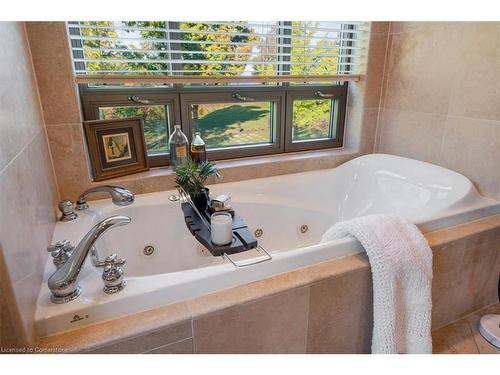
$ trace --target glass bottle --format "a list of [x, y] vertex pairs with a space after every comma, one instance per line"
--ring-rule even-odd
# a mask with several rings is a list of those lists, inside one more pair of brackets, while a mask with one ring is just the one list
[[187, 155], [189, 145], [188, 140], [185, 134], [181, 130], [181, 125], [174, 125], [174, 131], [171, 135], [169, 139], [170, 163], [172, 166], [176, 166], [182, 164], [187, 161], [188, 153]]
[[207, 160], [206, 153], [206, 147], [205, 143], [201, 137], [201, 133], [199, 132], [195, 132], [191, 143], [190, 154], [191, 158], [199, 164], [200, 164]]

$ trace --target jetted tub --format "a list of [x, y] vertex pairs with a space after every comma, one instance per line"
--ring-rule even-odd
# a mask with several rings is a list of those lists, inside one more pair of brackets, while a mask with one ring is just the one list
[[[110, 199], [89, 202], [90, 209], [80, 213], [77, 220], [56, 224], [53, 242], [68, 238], [75, 246], [92, 226], [104, 218], [114, 215], [126, 215], [132, 219], [130, 224], [110, 230], [96, 243], [101, 258], [114, 252], [127, 261], [124, 269], [127, 287], [119, 293], [108, 295], [102, 291], [102, 268], [96, 269], [88, 259], [78, 280], [83, 294], [74, 301], [58, 305], [51, 303], [47, 280], [56, 268], [48, 257], [43, 284], [40, 291], [35, 319], [38, 335], [49, 335], [101, 321], [108, 320], [268, 277], [320, 262], [365, 251], [353, 238], [321, 243], [321, 236], [333, 223], [359, 216], [378, 213], [401, 214], [416, 223], [422, 231], [427, 232], [473, 220], [500, 212], [500, 202], [480, 196], [469, 180], [456, 172], [424, 162], [383, 154], [370, 154], [350, 161], [336, 168], [210, 186], [212, 196], [224, 193], [231, 195], [233, 207], [244, 219], [252, 230], [261, 229], [263, 234], [258, 240], [273, 256], [272, 260], [239, 269], [221, 257], [214, 257], [191, 236], [185, 224], [179, 201], [173, 202], [167, 198], [178, 194], [176, 190], [138, 195], [134, 204], [126, 207], [114, 206]], [[252, 250], [235, 256], [238, 260], [261, 256], [261, 253]], [[152, 255], [144, 255], [144, 248], [150, 245], [154, 247]]]

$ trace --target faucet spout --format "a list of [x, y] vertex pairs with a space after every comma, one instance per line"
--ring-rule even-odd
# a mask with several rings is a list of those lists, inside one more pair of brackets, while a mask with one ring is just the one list
[[51, 301], [55, 303], [63, 303], [68, 302], [78, 297], [81, 293], [81, 289], [77, 284], [79, 275], [82, 267], [91, 249], [97, 240], [107, 231], [112, 228], [125, 225], [130, 223], [131, 219], [126, 216], [113, 216], [103, 220], [94, 226], [83, 238], [73, 251], [73, 253], [63, 266], [62, 266], [49, 278], [48, 283], [49, 288], [52, 292]]
[[121, 206], [125, 206], [129, 205], [133, 203], [135, 199], [134, 194], [130, 191], [124, 188], [119, 186], [107, 185], [103, 185], [88, 189], [82, 194], [81, 194], [76, 203], [76, 210], [86, 210], [88, 207], [87, 200], [88, 196], [97, 193], [101, 193], [103, 192], [111, 194], [112, 202], [116, 205]]

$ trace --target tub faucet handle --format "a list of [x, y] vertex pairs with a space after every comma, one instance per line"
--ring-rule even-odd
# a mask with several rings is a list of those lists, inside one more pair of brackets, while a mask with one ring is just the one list
[[126, 260], [122, 258], [118, 258], [117, 256], [118, 255], [114, 253], [105, 258], [104, 264], [105, 262], [105, 269], [106, 267], [119, 266], [124, 265], [126, 262]]
[[125, 281], [123, 279], [123, 269], [119, 267], [125, 264], [125, 259], [117, 258], [117, 254], [112, 254], [105, 258], [104, 265], [104, 269], [102, 277], [104, 284], [103, 291], [108, 294], [113, 294], [118, 292], [124, 289], [125, 285]]
[[66, 200], [59, 202], [58, 207], [58, 208], [62, 214], [59, 220], [65, 222], [75, 220], [78, 216], [76, 212], [74, 211], [73, 204], [70, 200]]
[[51, 245], [47, 247], [47, 251], [50, 252], [53, 258], [53, 262], [56, 268], [60, 268], [69, 258], [72, 254], [74, 247], [69, 240], [60, 240], [55, 245]]

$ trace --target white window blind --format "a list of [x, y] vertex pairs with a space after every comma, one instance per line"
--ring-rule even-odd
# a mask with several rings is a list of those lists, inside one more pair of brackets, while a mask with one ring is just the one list
[[229, 81], [286, 81], [314, 79], [326, 79], [343, 80], [355, 79], [362, 69], [368, 24], [360, 22], [307, 22], [303, 21], [257, 22], [185, 22], [153, 21], [102, 21], [98, 22], [68, 22], [68, 33], [72, 51], [74, 69], [78, 82], [117, 81], [131, 79], [142, 81], [188, 82]]

